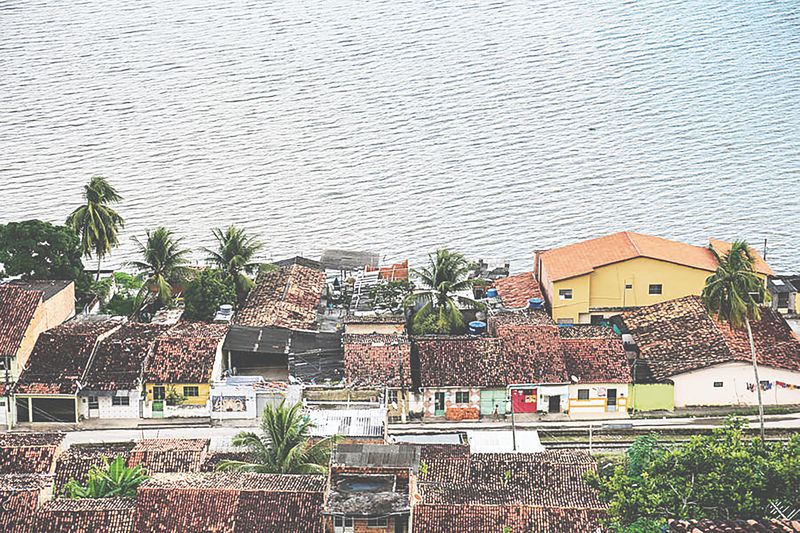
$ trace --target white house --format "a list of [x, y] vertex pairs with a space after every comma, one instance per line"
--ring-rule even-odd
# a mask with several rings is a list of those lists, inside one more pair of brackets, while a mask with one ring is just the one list
[[709, 315], [698, 297], [690, 296], [626, 312], [622, 316], [623, 325], [632, 335], [639, 352], [635, 362], [637, 382], [672, 382], [674, 386], [674, 403], [675, 407], [757, 405], [757, 387], [761, 387], [763, 403], [776, 405], [800, 403], [800, 339], [778, 312], [768, 308], [762, 308], [760, 320], [751, 323], [759, 371], [760, 384], [755, 382], [750, 347], [746, 331], [733, 328]]

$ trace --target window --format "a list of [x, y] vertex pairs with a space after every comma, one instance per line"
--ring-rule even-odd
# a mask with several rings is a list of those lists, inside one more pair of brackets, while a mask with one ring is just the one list
[[557, 324], [561, 326], [571, 326], [574, 324], [574, 320], [571, 318], [560, 318], [557, 320]]
[[334, 516], [334, 533], [354, 533], [354, 519], [350, 517]]
[[374, 528], [387, 528], [388, 524], [387, 518], [369, 518], [367, 522], [367, 527]]
[[573, 297], [573, 293], [572, 289], [559, 289], [559, 298], [562, 300], [571, 300]]
[[588, 400], [589, 398], [589, 389], [578, 389], [578, 400]]
[[196, 386], [184, 386], [183, 389], [183, 396], [188, 397], [195, 397], [199, 396], [199, 388]]
[[662, 293], [663, 288], [662, 284], [650, 284], [649, 287], [649, 294], [652, 295], [661, 295]]
[[633, 287], [633, 285], [629, 283], [626, 283], [625, 285], [625, 289], [628, 290], [632, 289]]
[[10, 358], [7, 356], [3, 356], [5, 357], [0, 358], [0, 370], [5, 370], [10, 367], [10, 363], [9, 365], [8, 362]]
[[469, 403], [469, 392], [467, 391], [458, 391], [455, 393], [456, 403], [458, 404], [462, 404]]
[[396, 390], [389, 390], [388, 392], [387, 403], [389, 404], [398, 403], [398, 391]]
[[777, 307], [780, 308], [788, 308], [789, 306], [789, 294], [787, 293], [780, 293], [778, 294], [777, 303]]
[[115, 406], [129, 406], [130, 404], [130, 398], [127, 396], [116, 396], [112, 397], [112, 405]]
[[94, 410], [99, 409], [99, 404], [98, 397], [96, 396], [89, 396], [88, 401], [88, 406], [90, 410]]
[[164, 400], [165, 398], [165, 387], [163, 386], [154, 386], [153, 389], [153, 399], [156, 400]]

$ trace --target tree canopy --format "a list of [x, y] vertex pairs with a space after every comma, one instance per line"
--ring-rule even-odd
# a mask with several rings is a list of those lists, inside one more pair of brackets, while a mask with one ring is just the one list
[[800, 435], [795, 435], [787, 442], [765, 442], [758, 438], [748, 438], [743, 431], [745, 423], [742, 419], [732, 418], [711, 434], [694, 436], [685, 444], [673, 446], [662, 444], [655, 435], [639, 437], [627, 452], [621, 464], [596, 474], [589, 474], [589, 482], [600, 489], [600, 495], [609, 505], [609, 525], [616, 531], [655, 531], [668, 519], [745, 519], [769, 517], [770, 501], [779, 501], [795, 505], [800, 503]]
[[212, 231], [217, 241], [217, 249], [203, 248], [208, 255], [208, 262], [217, 267], [227, 274], [234, 281], [238, 301], [243, 302], [254, 283], [248, 276], [257, 271], [259, 266], [255, 259], [255, 255], [263, 248], [263, 244], [254, 237], [247, 235], [245, 230], [231, 225], [224, 230], [217, 228]]
[[142, 261], [132, 261], [130, 264], [146, 276], [139, 300], [144, 301], [147, 292], [151, 291], [155, 292], [159, 301], [163, 305], [169, 305], [172, 301], [172, 285], [188, 280], [189, 275], [188, 260], [189, 250], [182, 248], [182, 239], [175, 237], [171, 231], [163, 227], [159, 227], [154, 230], [146, 232], [147, 238], [144, 243], [135, 237], [133, 239], [137, 246], [142, 257]]
[[235, 304], [236, 294], [233, 280], [224, 272], [214, 269], [204, 269], [197, 274], [188, 285], [184, 293], [185, 310], [184, 317], [190, 319], [210, 321], [215, 315], [221, 304]]

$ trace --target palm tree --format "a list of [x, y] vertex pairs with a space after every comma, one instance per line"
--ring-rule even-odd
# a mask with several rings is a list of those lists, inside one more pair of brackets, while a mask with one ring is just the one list
[[254, 282], [247, 276], [258, 269], [259, 264], [253, 261], [254, 255], [263, 248], [263, 244], [253, 237], [247, 235], [244, 230], [231, 225], [224, 231], [219, 228], [212, 230], [218, 244], [216, 250], [202, 248], [208, 255], [208, 261], [222, 270], [234, 281], [238, 301], [243, 301], [252, 287]]
[[268, 405], [263, 412], [261, 426], [264, 435], [260, 436], [252, 432], [240, 432], [231, 440], [234, 446], [247, 448], [252, 462], [228, 460], [221, 461], [216, 470], [247, 472], [292, 474], [322, 474], [326, 472], [332, 445], [336, 439], [332, 437], [324, 438], [312, 444], [310, 438], [311, 421], [301, 413], [302, 404], [298, 403], [286, 407], [284, 399], [278, 407]]
[[148, 230], [146, 243], [142, 243], [137, 237], [132, 238], [142, 255], [144, 261], [133, 261], [129, 264], [146, 275], [146, 279], [137, 299], [143, 305], [146, 294], [154, 288], [161, 305], [168, 305], [172, 300], [172, 285], [184, 281], [189, 277], [188, 261], [187, 256], [190, 251], [181, 247], [182, 239], [173, 237], [172, 232], [161, 226], [152, 231]]
[[722, 256], [711, 246], [708, 246], [717, 261], [718, 266], [714, 274], [708, 277], [702, 293], [702, 299], [707, 310], [716, 315], [719, 320], [737, 329], [746, 328], [750, 346], [758, 400], [761, 439], [764, 440], [764, 429], [763, 406], [756, 354], [750, 321], [760, 319], [760, 303], [767, 301], [768, 296], [764, 282], [755, 272], [755, 259], [746, 241], [734, 241], [727, 253]]
[[433, 254], [429, 254], [429, 266], [420, 270], [412, 271], [424, 289], [415, 292], [410, 296], [410, 300], [422, 305], [414, 317], [413, 324], [415, 330], [420, 330], [427, 321], [434, 319], [438, 333], [448, 333], [464, 325], [463, 317], [459, 306], [469, 308], [483, 308], [482, 304], [471, 298], [456, 294], [472, 288], [472, 282], [468, 279], [469, 265], [463, 255], [444, 249], [439, 249]]
[[63, 491], [66, 496], [72, 499], [93, 498], [105, 498], [120, 497], [135, 498], [137, 487], [149, 478], [145, 469], [138, 465], [131, 467], [127, 467], [123, 455], [119, 455], [110, 463], [107, 458], [103, 457], [103, 465], [93, 465], [89, 471], [86, 484], [81, 484], [74, 478], [65, 484]]
[[109, 205], [120, 202], [122, 198], [113, 187], [103, 177], [94, 176], [84, 188], [83, 196], [85, 204], [75, 209], [67, 218], [66, 224], [76, 232], [80, 238], [80, 246], [83, 255], [87, 257], [94, 255], [97, 260], [97, 267], [96, 280], [99, 280], [101, 261], [118, 243], [118, 230], [124, 227], [124, 219]]

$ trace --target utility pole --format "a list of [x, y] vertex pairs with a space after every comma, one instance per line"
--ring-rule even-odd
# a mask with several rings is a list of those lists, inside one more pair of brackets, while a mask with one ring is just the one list
[[512, 433], [512, 448], [515, 453], [517, 451], [516, 440], [515, 418], [514, 411], [514, 389], [510, 387], [511, 405], [511, 411]]

